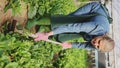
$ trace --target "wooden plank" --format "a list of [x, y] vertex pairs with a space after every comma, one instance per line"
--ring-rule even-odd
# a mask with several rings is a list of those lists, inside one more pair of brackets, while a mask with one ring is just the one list
[[[105, 53], [106, 57], [106, 68], [115, 68], [115, 61], [114, 50], [111, 51], [107, 53]], [[111, 27], [110, 30], [109, 34], [110, 32], [110, 37], [114, 38], [113, 37], [113, 33], [112, 35], [113, 31], [113, 27], [112, 29], [113, 25], [109, 26]]]
[[113, 31], [113, 37], [115, 41], [115, 47], [114, 51], [115, 55], [115, 68], [120, 68], [120, 9], [119, 11], [120, 7], [120, 3], [119, 5], [120, 1], [120, 0], [112, 0], [112, 11], [113, 15], [112, 13], [113, 17], [113, 29], [114, 33]]
[[[106, 53], [105, 52], [106, 58], [106, 68], [115, 68], [115, 57], [114, 53], [115, 55], [114, 50], [110, 51], [112, 52]], [[113, 15], [112, 8], [112, 1], [110, 0], [106, 3], [106, 7], [107, 7], [111, 17], [113, 17], [113, 16], [112, 13]], [[110, 29], [109, 36], [113, 38], [113, 24], [110, 24]], [[104, 1], [105, 1], [106, 0], [104, 0]], [[114, 23], [114, 22], [113, 21], [113, 23]]]

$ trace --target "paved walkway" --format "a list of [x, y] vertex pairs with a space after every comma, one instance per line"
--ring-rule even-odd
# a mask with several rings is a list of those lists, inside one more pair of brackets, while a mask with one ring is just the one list
[[120, 0], [111, 0], [111, 3], [110, 1], [108, 5], [107, 3], [108, 8], [113, 19], [113, 24], [111, 26], [111, 30], [110, 32], [111, 38], [112, 36], [115, 41], [115, 46], [114, 50], [108, 53], [106, 53], [106, 68], [120, 68]]

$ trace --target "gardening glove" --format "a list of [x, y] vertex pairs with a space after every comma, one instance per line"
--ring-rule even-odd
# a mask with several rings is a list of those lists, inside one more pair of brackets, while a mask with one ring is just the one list
[[49, 35], [47, 34], [49, 33], [39, 33], [39, 32], [35, 34], [34, 37], [34, 41], [38, 41], [43, 40], [45, 41], [48, 40]]
[[71, 43], [67, 42], [63, 42], [62, 45], [63, 49], [72, 48], [72, 47]]

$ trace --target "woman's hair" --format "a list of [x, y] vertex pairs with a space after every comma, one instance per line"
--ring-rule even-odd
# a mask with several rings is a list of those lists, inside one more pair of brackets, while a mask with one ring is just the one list
[[108, 52], [111, 51], [114, 47], [115, 45], [114, 40], [107, 35], [104, 35], [103, 37], [103, 41], [104, 39], [105, 44], [102, 50], [100, 51], [104, 52]]

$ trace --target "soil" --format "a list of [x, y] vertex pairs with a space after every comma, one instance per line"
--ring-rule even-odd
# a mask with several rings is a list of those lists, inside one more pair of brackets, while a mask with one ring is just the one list
[[2, 32], [3, 31], [2, 26], [7, 23], [8, 20], [11, 24], [12, 23], [14, 19], [15, 20], [17, 21], [17, 25], [20, 25], [24, 27], [26, 25], [28, 17], [27, 16], [27, 4], [26, 4], [23, 2], [21, 2], [21, 11], [15, 15], [11, 14], [13, 13], [12, 9], [8, 9], [5, 13], [4, 10], [5, 6], [9, 3], [7, 0], [0, 0], [0, 32]]

